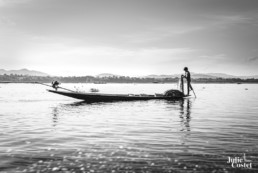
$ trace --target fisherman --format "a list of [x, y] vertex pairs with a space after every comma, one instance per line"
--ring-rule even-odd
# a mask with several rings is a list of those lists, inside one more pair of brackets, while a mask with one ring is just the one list
[[188, 67], [185, 67], [184, 69], [185, 73], [186, 74], [181, 76], [185, 78], [186, 78], [187, 82], [187, 94], [189, 97], [190, 90], [193, 90], [191, 84], [191, 75], [188, 69]]
[[58, 81], [52, 81], [52, 87], [56, 90], [57, 90], [60, 84]]

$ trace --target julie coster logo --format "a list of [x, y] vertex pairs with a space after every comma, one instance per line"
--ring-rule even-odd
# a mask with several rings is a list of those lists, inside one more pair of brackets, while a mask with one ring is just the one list
[[231, 167], [234, 168], [247, 168], [252, 169], [252, 161], [247, 159], [245, 154], [244, 152], [243, 157], [228, 157], [228, 159], [227, 163], [231, 164]]

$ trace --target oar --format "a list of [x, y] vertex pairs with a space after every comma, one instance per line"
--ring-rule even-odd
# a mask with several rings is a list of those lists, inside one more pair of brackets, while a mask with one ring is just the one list
[[190, 88], [193, 92], [195, 96], [195, 98], [197, 98], [193, 88], [191, 84], [190, 83]]
[[[76, 92], [75, 91], [61, 87], [58, 86], [57, 88], [58, 88], [72, 92]], [[37, 84], [39, 84], [47, 86], [52, 88], [52, 86], [50, 85], [38, 82], [34, 82]]]

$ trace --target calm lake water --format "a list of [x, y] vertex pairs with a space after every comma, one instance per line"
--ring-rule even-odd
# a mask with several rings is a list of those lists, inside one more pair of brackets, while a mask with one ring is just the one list
[[[45, 86], [33, 84], [0, 84], [0, 173], [31, 172], [89, 172], [93, 173], [100, 172], [225, 172], [258, 172], [258, 84], [192, 84], [198, 97], [175, 101], [168, 101], [162, 100], [98, 103], [87, 104], [73, 99], [47, 92]], [[103, 93], [129, 93], [136, 94], [145, 93], [149, 94], [162, 93], [167, 89], [176, 88], [175, 84], [64, 84], [60, 86], [88, 92], [90, 88], [97, 88]], [[246, 158], [245, 163], [252, 163], [252, 168], [232, 168], [231, 163], [227, 163], [229, 157]]]

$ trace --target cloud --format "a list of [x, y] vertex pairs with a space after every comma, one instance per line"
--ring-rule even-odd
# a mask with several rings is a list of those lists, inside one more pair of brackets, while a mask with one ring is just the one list
[[1, 27], [6, 26], [15, 26], [16, 24], [14, 21], [9, 18], [5, 16], [0, 16], [0, 25]]
[[229, 16], [222, 16], [220, 17], [221, 21], [224, 21], [226, 23], [245, 23], [250, 22], [251, 18], [239, 15], [233, 15]]
[[[64, 75], [64, 74], [68, 75], [75, 74], [73, 75], [90, 74], [96, 74], [102, 72], [109, 72], [121, 74], [130, 74], [135, 75], [143, 73], [153, 73], [153, 70], [157, 70], [158, 74], [162, 68], [172, 69], [170, 68], [181, 61], [185, 62], [186, 58], [191, 56], [191, 54], [197, 50], [182, 47], [180, 48], [160, 48], [156, 47], [148, 48], [123, 48], [108, 46], [90, 46], [79, 43], [71, 42], [68, 40], [64, 40], [56, 42], [47, 39], [49, 38], [34, 37], [30, 44], [27, 45], [19, 52], [20, 66], [30, 68], [35, 68], [39, 70], [45, 71], [51, 74]], [[68, 73], [64, 72], [68, 68], [71, 72]]]
[[28, 45], [28, 48], [22, 52], [21, 57], [25, 59], [29, 58], [31, 62], [32, 61], [37, 62], [44, 59], [44, 60], [51, 59], [52, 62], [57, 61], [73, 61], [97, 64], [100, 62], [98, 61], [106, 62], [115, 61], [121, 63], [121, 64], [126, 63], [146, 63], [150, 64], [155, 63], [169, 59], [174, 58], [180, 57], [186, 54], [194, 52], [195, 50], [188, 48], [146, 48], [134, 49], [122, 48], [107, 46], [96, 46], [76, 45], [72, 45], [68, 43], [67, 44], [63, 43], [48, 43], [43, 41], [42, 43], [34, 45]]
[[[237, 65], [249, 68], [252, 64], [256, 66], [257, 58], [251, 52], [257, 44], [257, 2], [252, 1], [232, 0], [225, 1], [221, 0], [214, 1], [198, 0], [183, 2], [179, 0], [173, 1], [152, 1], [144, 0], [140, 2], [136, 0], [128, 1], [115, 1], [61, 0], [0, 0], [0, 50], [1, 66], [10, 68], [14, 63], [27, 68], [45, 68], [47, 73], [53, 64], [53, 72], [68, 68], [72, 71], [92, 69], [92, 73], [96, 71], [113, 72], [133, 72], [138, 68], [140, 73], [155, 69], [159, 73], [177, 71], [186, 65], [192, 68], [211, 67], [223, 71], [222, 67]], [[252, 71], [257, 71], [257, 68], [252, 66]], [[239, 68], [231, 69], [238, 73]]]
[[200, 31], [204, 29], [205, 29], [205, 27], [200, 25], [193, 26], [189, 25], [181, 25], [177, 24], [179, 25], [167, 26], [157, 26], [146, 29], [144, 32], [140, 32], [132, 33], [126, 35], [122, 35], [122, 37], [132, 43], [146, 43], [150, 42], [161, 41], [168, 38], [176, 36], [181, 36], [185, 34], [191, 34], [191, 33]]
[[211, 15], [213, 16], [208, 16], [209, 19], [211, 19], [210, 27], [221, 27], [225, 28], [229, 27], [233, 25], [248, 24], [253, 24], [253, 23], [255, 19], [251, 17], [248, 17], [244, 15]]
[[199, 56], [200, 59], [204, 59], [215, 60], [222, 60], [227, 59], [227, 56], [224, 54], [219, 54], [215, 55], [205, 55]]
[[137, 33], [129, 34], [125, 36], [124, 37], [133, 42], [137, 43], [141, 43], [166, 39], [170, 37], [179, 36], [186, 36], [187, 34], [192, 35], [196, 33], [199, 34], [202, 32], [206, 32], [215, 27], [216, 28], [226, 28], [230, 27], [234, 25], [246, 24], [250, 24], [254, 25], [258, 22], [254, 18], [243, 15], [210, 15], [212, 16], [207, 16], [204, 18], [199, 19], [196, 23], [192, 23], [191, 20], [188, 24], [184, 23], [185, 24], [179, 23], [175, 23], [158, 26], [154, 26], [146, 30], [142, 33]]
[[252, 57], [248, 58], [249, 63], [250, 62], [253, 62], [258, 60], [258, 56], [254, 56], [256, 57]]
[[0, 7], [3, 7], [11, 5], [18, 4], [26, 3], [32, 0], [0, 0]]

